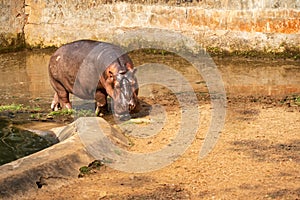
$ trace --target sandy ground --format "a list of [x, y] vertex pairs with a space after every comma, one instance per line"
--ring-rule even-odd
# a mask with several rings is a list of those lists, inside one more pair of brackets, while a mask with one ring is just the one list
[[[93, 173], [73, 180], [53, 190], [46, 185], [39, 189], [34, 193], [22, 197], [26, 199], [121, 199], [241, 199], [300, 199], [300, 106], [282, 106], [268, 101], [267, 102], [237, 99], [228, 100], [226, 119], [224, 128], [213, 151], [201, 160], [197, 158], [210, 122], [211, 105], [206, 101], [200, 103], [199, 107], [201, 111], [201, 123], [195, 139], [184, 154], [177, 160], [168, 166], [155, 171], [140, 173], [129, 173], [116, 170], [106, 166], [93, 170]], [[164, 105], [169, 118], [161, 133], [150, 138], [144, 139], [132, 139], [134, 144], [129, 150], [139, 152], [151, 151], [159, 149], [168, 144], [177, 127], [178, 121], [178, 104], [169, 103]], [[149, 105], [155, 102], [148, 100]]]

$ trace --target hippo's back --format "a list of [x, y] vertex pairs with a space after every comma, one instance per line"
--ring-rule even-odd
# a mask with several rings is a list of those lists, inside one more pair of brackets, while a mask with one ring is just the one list
[[84, 60], [88, 55], [100, 42], [89, 40], [79, 40], [81, 41], [77, 41], [64, 45], [56, 50], [54, 54], [51, 56], [49, 64], [49, 76], [57, 80], [60, 80], [61, 78], [69, 76], [70, 77], [76, 76], [77, 73]]

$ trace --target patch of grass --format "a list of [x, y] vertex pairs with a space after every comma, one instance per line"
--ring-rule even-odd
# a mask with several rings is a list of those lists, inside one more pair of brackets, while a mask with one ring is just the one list
[[34, 106], [33, 111], [37, 112], [42, 110], [43, 109], [39, 107], [35, 107]]
[[75, 113], [75, 110], [71, 109], [72, 110], [68, 109], [61, 109], [63, 110], [53, 111], [48, 114], [50, 116], [58, 116], [67, 115], [71, 115]]
[[70, 109], [72, 110], [68, 109], [61, 109], [63, 110], [53, 111], [48, 114], [48, 116], [53, 116], [51, 117], [58, 116], [68, 116], [75, 115], [75, 113], [77, 117], [84, 117], [95, 116], [95, 113], [93, 111], [89, 110], [78, 110]]
[[95, 116], [95, 113], [93, 111], [89, 110], [79, 110], [75, 111], [75, 112], [78, 117], [86, 117]]
[[21, 104], [11, 104], [9, 105], [1, 105], [0, 108], [0, 112], [5, 111], [23, 111], [27, 109], [28, 108], [23, 107], [23, 105]]
[[35, 120], [41, 120], [43, 117], [44, 116], [40, 113], [35, 113], [37, 114], [32, 114], [30, 115], [30, 119]]

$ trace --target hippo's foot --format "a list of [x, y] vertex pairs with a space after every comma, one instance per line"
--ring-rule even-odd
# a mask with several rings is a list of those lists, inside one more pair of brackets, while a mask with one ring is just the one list
[[95, 115], [98, 116], [102, 117], [104, 114], [105, 113], [109, 112], [108, 111], [108, 109], [107, 104], [103, 105], [100, 105], [97, 101], [95, 104]]
[[51, 105], [51, 110], [54, 111], [58, 111], [61, 107], [59, 102], [55, 102], [53, 101]]
[[72, 108], [71, 103], [67, 102], [69, 103], [63, 103], [63, 106], [60, 106], [62, 105], [58, 102], [52, 101], [51, 108], [52, 111], [57, 111], [63, 108], [65, 108], [69, 110], [73, 109]]
[[96, 107], [95, 114], [97, 116], [103, 117], [101, 116], [103, 116], [103, 112], [101, 112], [101, 107]]
[[56, 111], [57, 111], [62, 108], [67, 108], [65, 109], [71, 110], [72, 108], [72, 106], [70, 102], [69, 101], [68, 93], [66, 96], [68, 97], [59, 97], [57, 93], [57, 91], [54, 95], [53, 102], [52, 100], [51, 106], [51, 110]]

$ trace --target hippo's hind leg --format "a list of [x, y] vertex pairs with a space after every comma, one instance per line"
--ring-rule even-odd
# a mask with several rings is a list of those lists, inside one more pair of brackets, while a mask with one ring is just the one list
[[50, 81], [53, 87], [56, 92], [55, 92], [53, 100], [51, 104], [51, 109], [56, 111], [61, 108], [65, 108], [70, 109], [72, 108], [71, 104], [69, 100], [69, 92], [66, 91], [66, 90], [60, 83], [53, 79], [50, 80]]
[[95, 112], [96, 116], [101, 116], [101, 114], [102, 114], [108, 110], [107, 107], [107, 95], [103, 94], [101, 91], [97, 90], [95, 94], [95, 101], [96, 99], [95, 105], [95, 109], [96, 107]]

